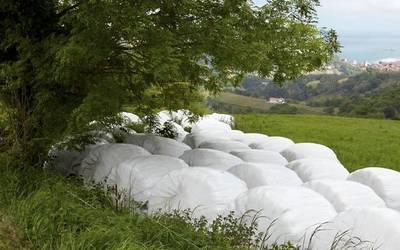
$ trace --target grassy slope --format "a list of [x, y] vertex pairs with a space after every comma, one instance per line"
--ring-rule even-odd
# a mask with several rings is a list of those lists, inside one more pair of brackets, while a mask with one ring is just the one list
[[283, 115], [237, 115], [237, 128], [244, 131], [251, 132], [258, 132], [276, 136], [284, 136], [292, 139], [296, 142], [313, 142], [323, 144], [333, 149], [337, 154], [342, 163], [351, 171], [364, 167], [374, 166], [378, 166], [400, 170], [400, 121], [395, 121], [364, 119], [333, 117], [329, 116], [284, 115]]
[[[267, 103], [265, 99], [245, 96], [241, 95], [239, 95], [227, 92], [222, 92], [219, 96], [215, 97], [215, 100], [224, 103], [245, 107], [250, 107], [263, 111], [268, 111], [274, 104]], [[297, 107], [301, 113], [312, 114], [321, 114], [323, 109], [319, 108], [309, 107], [301, 104], [289, 104], [296, 107]]]
[[[0, 153], [0, 184], [0, 213], [5, 215], [12, 220], [12, 224], [0, 217], [0, 249], [44, 249], [53, 250], [57, 249], [74, 250], [112, 250], [157, 250], [217, 249], [224, 250], [232, 249], [239, 250], [250, 250], [251, 238], [252, 234], [248, 227], [242, 227], [230, 222], [229, 218], [213, 225], [214, 231], [210, 232], [204, 222], [194, 225], [188, 220], [186, 215], [163, 215], [150, 217], [142, 213], [121, 208], [117, 209], [107, 193], [100, 189], [84, 187], [80, 181], [68, 179], [50, 171], [45, 171], [29, 169], [22, 171], [7, 167], [2, 162]], [[271, 249], [276, 250], [294, 250], [298, 248], [282, 246]], [[22, 232], [21, 236], [15, 232]]]

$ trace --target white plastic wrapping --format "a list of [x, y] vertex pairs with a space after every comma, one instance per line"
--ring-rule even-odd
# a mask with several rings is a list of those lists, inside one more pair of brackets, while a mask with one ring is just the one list
[[192, 128], [192, 133], [200, 132], [215, 131], [217, 130], [222, 131], [229, 131], [232, 129], [231, 128], [228, 124], [218, 121], [211, 119], [200, 119]]
[[245, 182], [247, 184], [248, 188], [252, 188], [260, 186], [299, 186], [304, 183], [300, 179], [295, 172], [281, 165], [271, 164], [260, 164], [248, 163], [244, 163], [235, 166], [229, 169], [228, 171]]
[[[311, 250], [323, 250], [330, 249], [334, 250], [351, 249], [368, 249], [391, 250], [399, 249], [400, 243], [400, 212], [387, 208], [363, 207], [365, 208], [355, 208], [347, 210], [339, 214], [333, 221], [322, 226], [318, 232], [313, 238], [311, 246]], [[335, 247], [332, 247], [334, 242]]]
[[180, 109], [182, 110], [173, 111], [171, 114], [173, 122], [174, 121], [181, 125], [184, 128], [193, 126], [193, 121], [191, 121], [190, 117], [193, 116], [193, 113], [188, 110], [186, 110]]
[[233, 127], [235, 123], [235, 120], [233, 116], [225, 114], [214, 113], [210, 115], [205, 115], [204, 118], [206, 119], [210, 119], [222, 122], [227, 124]]
[[217, 169], [222, 170], [226, 170], [238, 164], [243, 163], [241, 159], [230, 154], [224, 152], [211, 149], [192, 149], [194, 150], [186, 151], [180, 158], [183, 160], [190, 166], [194, 166], [205, 167]]
[[114, 185], [123, 193], [128, 195], [136, 201], [141, 202], [146, 202], [149, 198], [148, 190], [152, 187], [165, 175], [171, 172], [171, 171], [188, 167], [188, 165], [180, 159], [168, 156], [158, 155], [150, 155], [148, 156], [142, 156], [126, 160], [113, 168], [107, 181], [107, 185], [114, 186]]
[[183, 127], [177, 123], [173, 121], [170, 122], [170, 123], [172, 126], [174, 130], [177, 134], [175, 139], [179, 142], [182, 142], [186, 136], [186, 135], [190, 134], [186, 131], [185, 131]]
[[261, 142], [251, 143], [249, 146], [254, 149], [270, 150], [271, 151], [280, 152], [286, 149], [295, 144], [292, 140], [284, 137], [273, 136], [269, 136], [267, 140]]
[[175, 157], [179, 157], [181, 155], [186, 151], [192, 149], [187, 145], [172, 139], [153, 135], [136, 134], [134, 135], [130, 135], [126, 137], [125, 142], [131, 144], [137, 145], [142, 147], [149, 151], [150, 153], [154, 154], [171, 156]]
[[268, 163], [275, 164], [284, 165], [288, 164], [287, 160], [281, 155], [279, 153], [271, 151], [266, 150], [262, 150], [251, 149], [247, 150], [237, 150], [229, 152], [231, 153], [231, 154], [240, 158], [245, 162], [264, 163]]
[[122, 112], [118, 115], [122, 118], [123, 122], [123, 125], [128, 125], [133, 123], [140, 124], [142, 123], [142, 121], [140, 117], [134, 114], [127, 112]]
[[187, 168], [174, 171], [163, 177], [150, 191], [151, 196], [149, 200], [148, 207], [150, 213], [189, 209], [193, 212], [193, 216], [197, 218], [201, 216], [205, 216], [210, 221], [219, 215], [223, 215], [229, 211], [230, 205], [236, 197], [247, 190], [247, 186], [244, 182], [232, 175], [224, 171], [220, 171], [206, 168], [196, 168]]
[[227, 136], [221, 135], [222, 134], [206, 133], [190, 133], [192, 134], [187, 134], [184, 139], [183, 142], [192, 148], [198, 148], [200, 144], [208, 140], [227, 140], [231, 139]]
[[323, 158], [328, 159], [337, 160], [337, 158], [333, 150], [325, 146], [320, 144], [310, 143], [297, 143], [299, 144], [295, 144], [284, 150], [280, 153], [290, 162], [296, 160], [308, 158]]
[[303, 159], [297, 160], [291, 162], [286, 166], [296, 172], [303, 181], [304, 182], [312, 181], [313, 180], [328, 179], [345, 180], [349, 175], [348, 170], [340, 163], [336, 160], [324, 159], [312, 158]]
[[352, 181], [330, 180], [318, 180], [310, 182], [304, 184], [305, 187], [309, 188], [322, 195], [334, 206], [337, 212], [341, 212], [348, 209], [355, 207], [386, 207], [385, 203], [372, 189], [365, 185]]
[[101, 183], [105, 183], [112, 169], [113, 168], [118, 166], [121, 162], [132, 159], [136, 157], [143, 156], [147, 156], [151, 154], [145, 149], [141, 147], [135, 145], [127, 144], [105, 144], [107, 145], [102, 145], [95, 148], [84, 158], [81, 164], [81, 169], [79, 174], [83, 177], [85, 181], [90, 182]]
[[198, 148], [201, 143], [208, 140], [232, 140], [239, 136], [240, 136], [245, 133], [238, 130], [220, 131], [222, 130], [215, 130], [211, 131], [207, 131], [193, 132], [189, 134], [184, 138], [183, 142], [190, 146], [192, 148]]
[[172, 120], [172, 113], [170, 111], [164, 110], [162, 111], [161, 111], [157, 114], [157, 118], [160, 124], [163, 124], [168, 121]]
[[267, 135], [256, 133], [244, 133], [244, 134], [236, 136], [237, 137], [233, 138], [235, 140], [245, 144], [248, 145], [255, 143], [261, 143], [268, 142], [269, 138]]
[[56, 170], [67, 176], [72, 175], [79, 175], [81, 168], [81, 163], [84, 158], [88, 155], [90, 151], [99, 146], [104, 144], [100, 144], [98, 145], [88, 145], [81, 151], [73, 149], [59, 149], [55, 147], [52, 148], [49, 153], [50, 161], [51, 166]]
[[213, 149], [229, 153], [229, 152], [233, 151], [242, 150], [246, 150], [250, 149], [247, 145], [240, 142], [229, 140], [224, 140], [214, 139], [212, 140], [207, 140], [203, 142], [199, 145], [199, 148], [206, 148]]
[[390, 169], [380, 168], [376, 168], [372, 167], [358, 170], [354, 172], [349, 176], [348, 180], [358, 182], [368, 186], [374, 190], [385, 202], [388, 207], [395, 209], [400, 211], [400, 173], [396, 171]]
[[270, 245], [275, 243], [282, 244], [290, 241], [291, 243], [296, 245], [308, 241], [316, 227], [331, 220], [336, 216], [336, 212], [332, 205], [322, 196], [315, 192], [304, 187], [292, 186], [263, 186], [251, 189], [247, 192], [239, 196], [235, 201], [235, 206], [239, 216], [246, 214], [244, 218], [246, 222], [251, 222], [255, 215], [258, 220], [258, 232], [267, 234], [266, 243]]

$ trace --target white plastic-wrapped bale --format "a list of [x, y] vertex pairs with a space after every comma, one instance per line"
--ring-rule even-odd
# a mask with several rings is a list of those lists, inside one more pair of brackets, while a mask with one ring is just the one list
[[242, 150], [246, 150], [250, 149], [247, 145], [240, 142], [229, 140], [221, 140], [215, 139], [213, 140], [207, 140], [200, 144], [199, 147], [200, 148], [204, 148], [213, 149], [229, 153], [229, 152], [233, 151]]
[[231, 154], [240, 158], [245, 162], [264, 163], [268, 163], [275, 164], [284, 165], [288, 164], [287, 160], [281, 155], [279, 153], [271, 151], [265, 150], [247, 149], [249, 150], [237, 150], [229, 152], [231, 153]]
[[241, 179], [247, 184], [248, 188], [254, 188], [260, 186], [299, 186], [303, 183], [297, 175], [291, 170], [281, 165], [271, 164], [262, 164], [246, 163], [242, 163], [231, 168], [227, 171]]
[[107, 184], [111, 186], [116, 186], [122, 193], [127, 195], [136, 201], [141, 202], [146, 202], [149, 198], [148, 190], [152, 187], [165, 175], [177, 169], [187, 168], [188, 166], [185, 162], [177, 158], [168, 156], [158, 155], [150, 155], [148, 156], [142, 156], [124, 161], [117, 166], [113, 168], [107, 181]]
[[172, 113], [170, 111], [164, 110], [165, 111], [161, 111], [157, 114], [157, 118], [160, 124], [163, 124], [168, 121], [171, 121], [172, 117]]
[[190, 166], [196, 166], [205, 167], [222, 170], [228, 170], [229, 168], [244, 162], [240, 158], [224, 152], [211, 149], [192, 149], [194, 150], [186, 151], [180, 158], [183, 160]]
[[184, 128], [193, 126], [193, 123], [191, 117], [193, 117], [193, 113], [188, 110], [186, 110], [180, 109], [182, 110], [173, 111], [171, 114], [173, 122], [174, 121], [181, 125]]
[[306, 158], [308, 159], [303, 159], [292, 161], [286, 166], [296, 172], [303, 181], [304, 182], [315, 180], [326, 179], [345, 180], [349, 175], [348, 170], [340, 163], [336, 160], [315, 158]]
[[128, 125], [133, 123], [137, 124], [141, 124], [142, 122], [141, 118], [138, 116], [134, 114], [127, 112], [122, 112], [118, 115], [122, 118], [123, 122], [123, 125]]
[[186, 135], [186, 136], [183, 141], [183, 142], [192, 148], [198, 148], [200, 144], [208, 140], [227, 140], [231, 139], [229, 137], [203, 133], [193, 133]]
[[46, 166], [51, 165], [54, 169], [67, 176], [74, 175], [78, 175], [81, 171], [81, 163], [84, 158], [88, 155], [90, 151], [99, 146], [104, 144], [100, 144], [98, 145], [90, 145], [86, 146], [83, 150], [70, 149], [62, 148], [58, 148], [55, 146], [49, 151], [49, 155], [50, 161], [46, 163]]
[[75, 148], [69, 148], [65, 145], [71, 145], [76, 138], [70, 136], [66, 138], [61, 142], [56, 144], [51, 147], [48, 153], [49, 161], [45, 162], [45, 167], [51, 167], [58, 171], [67, 176], [72, 175], [79, 175], [82, 160], [88, 155], [90, 151], [99, 146], [106, 144], [108, 144], [114, 140], [108, 133], [101, 131], [91, 131], [87, 135], [94, 137], [94, 144], [89, 144], [85, 146], [80, 150], [79, 147]]
[[192, 128], [191, 132], [193, 133], [200, 132], [215, 131], [219, 130], [220, 131], [230, 131], [232, 130], [230, 126], [228, 124], [218, 121], [210, 119], [202, 119], [196, 123]]
[[133, 158], [141, 156], [147, 156], [151, 154], [145, 149], [139, 146], [128, 144], [106, 144], [95, 148], [85, 157], [81, 164], [81, 169], [80, 174], [86, 182], [106, 183], [108, 177], [112, 169], [117, 166], [124, 161], [133, 159]]
[[225, 131], [217, 130], [210, 130], [212, 131], [207, 131], [193, 132], [189, 134], [184, 138], [183, 142], [190, 146], [192, 148], [198, 148], [201, 143], [208, 140], [231, 140], [243, 134], [243, 132], [236, 130]]
[[388, 207], [395, 209], [400, 211], [400, 173], [394, 170], [382, 168], [371, 167], [358, 170], [354, 172], [349, 176], [348, 180], [358, 182], [368, 186], [374, 190], [385, 202]]
[[172, 139], [153, 135], [137, 134], [127, 136], [125, 142], [131, 144], [137, 145], [142, 147], [149, 151], [149, 152], [153, 154], [164, 155], [175, 157], [179, 157], [181, 155], [186, 151], [192, 149], [187, 145]]
[[292, 140], [284, 137], [275, 136], [271, 136], [267, 138], [269, 139], [262, 142], [251, 143], [249, 146], [254, 149], [268, 150], [278, 152], [280, 152], [286, 149], [295, 144]]
[[193, 212], [193, 216], [196, 218], [203, 216], [210, 221], [214, 219], [219, 215], [225, 215], [229, 210], [234, 199], [239, 195], [247, 190], [246, 184], [242, 181], [229, 173], [222, 171], [199, 167], [194, 167], [174, 171], [163, 177], [150, 191], [151, 196], [149, 200], [148, 207], [150, 213], [189, 209]]
[[240, 138], [243, 134], [244, 136], [244, 132], [243, 132], [239, 130], [227, 130], [229, 131], [221, 130], [214, 130], [212, 131], [201, 131], [200, 134], [206, 135], [210, 135], [214, 136], [223, 137], [231, 140], [235, 140], [236, 138]]
[[242, 143], [247, 144], [245, 145], [250, 145], [254, 143], [261, 143], [268, 142], [269, 138], [267, 135], [256, 133], [246, 133], [239, 135], [234, 138], [233, 139]]
[[177, 142], [182, 142], [186, 136], [186, 135], [190, 134], [186, 131], [185, 131], [183, 127], [177, 123], [173, 121], [171, 121], [170, 124], [171, 125], [173, 129], [176, 134], [175, 140], [179, 141]]
[[297, 143], [299, 144], [295, 144], [284, 150], [280, 153], [290, 162], [296, 160], [310, 158], [323, 158], [328, 159], [337, 160], [336, 153], [335, 155], [334, 151], [324, 145], [312, 143]]
[[124, 143], [129, 144], [137, 145], [142, 147], [144, 143], [144, 142], [149, 136], [153, 136], [154, 135], [150, 135], [141, 133], [136, 133], [138, 134], [131, 134], [127, 135], [124, 139]]
[[368, 249], [391, 250], [399, 249], [400, 243], [400, 212], [387, 208], [363, 207], [365, 208], [355, 208], [347, 210], [339, 214], [333, 221], [322, 226], [314, 237], [311, 246], [311, 250], [342, 249]]
[[351, 181], [333, 180], [328, 180], [318, 180], [310, 182], [304, 184], [304, 186], [313, 190], [324, 196], [335, 208], [337, 212], [341, 212], [349, 209], [355, 207], [386, 207], [385, 203], [372, 189], [365, 185], [355, 182]]
[[209, 119], [210, 119], [222, 122], [227, 124], [233, 127], [235, 123], [235, 120], [233, 116], [225, 114], [214, 113], [210, 115], [205, 115], [204, 118]]
[[235, 205], [238, 216], [244, 215], [245, 222], [251, 223], [255, 217], [258, 218], [258, 232], [266, 234], [265, 240], [268, 245], [277, 244], [283, 244], [289, 242], [295, 245], [300, 245], [304, 242], [307, 244], [312, 234], [318, 226], [333, 219], [337, 213], [333, 207], [324, 197], [309, 189], [299, 186], [263, 186], [252, 189], [240, 196], [235, 201]]

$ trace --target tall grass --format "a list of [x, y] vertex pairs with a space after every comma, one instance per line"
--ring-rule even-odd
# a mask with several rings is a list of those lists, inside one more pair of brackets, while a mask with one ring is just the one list
[[248, 132], [257, 132], [266, 134], [272, 136], [285, 136], [297, 142], [312, 142], [326, 145], [334, 150], [345, 167], [351, 171], [361, 168], [368, 167], [383, 167], [400, 170], [400, 121], [379, 120], [369, 119], [348, 118], [329, 116], [299, 115], [236, 115], [237, 130], [238, 129]]
[[[152, 216], [148, 216], [138, 211], [133, 210], [117, 209], [108, 192], [98, 188], [90, 188], [82, 185], [80, 181], [75, 179], [68, 179], [53, 172], [31, 169], [17, 170], [3, 164], [1, 168], [0, 183], [0, 211], [6, 215], [21, 233], [21, 242], [26, 242], [25, 246], [29, 246], [33, 249], [125, 249], [248, 249], [254, 249], [255, 225], [247, 226], [237, 220], [231, 215], [224, 218], [220, 217], [211, 226], [204, 220], [193, 220], [188, 212]], [[264, 247], [264, 249], [288, 250], [297, 248], [289, 245], [281, 246]]]

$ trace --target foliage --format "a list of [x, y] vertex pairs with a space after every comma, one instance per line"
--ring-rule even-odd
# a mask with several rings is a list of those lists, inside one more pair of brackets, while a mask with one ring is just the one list
[[164, 123], [163, 126], [159, 127], [156, 128], [155, 131], [156, 134], [164, 137], [173, 139], [177, 137], [177, 132], [175, 128], [171, 122], [168, 121]]
[[296, 114], [298, 113], [298, 109], [294, 106], [292, 106], [288, 104], [278, 104], [273, 106], [272, 106], [269, 112], [269, 113], [276, 114]]
[[62, 138], [93, 129], [88, 125], [94, 120], [107, 123], [107, 119], [121, 110], [122, 105], [129, 103], [139, 115], [150, 114], [161, 108], [170, 109], [191, 108], [191, 104], [201, 99], [200, 90], [207, 90], [214, 93], [220, 91], [225, 85], [238, 83], [245, 73], [254, 72], [266, 77], [272, 77], [278, 82], [295, 78], [304, 72], [316, 69], [329, 60], [339, 48], [335, 31], [319, 30], [315, 27], [317, 0], [305, 1], [293, 0], [287, 1], [271, 0], [262, 8], [254, 7], [246, 0], [229, 0], [225, 1], [209, 0], [143, 0], [135, 1], [113, 0], [74, 0], [70, 1], [42, 0], [33, 0], [28, 3], [21, 0], [3, 0], [0, 7], [0, 102], [5, 105], [10, 117], [9, 123], [12, 129], [8, 135], [22, 161], [28, 163], [36, 163], [44, 160], [47, 148]]
[[288, 98], [291, 100], [306, 101], [307, 106], [324, 109], [324, 113], [329, 114], [335, 114], [345, 116], [377, 118], [396, 119], [400, 117], [399, 91], [400, 77], [400, 73], [391, 72], [390, 73], [369, 71], [350, 76], [322, 74], [323, 75], [306, 75], [299, 78], [282, 86], [275, 85], [270, 81], [254, 76], [249, 76], [244, 80], [241, 88], [231, 90], [240, 95], [262, 97], [278, 96]]
[[349, 171], [353, 171], [365, 167], [382, 167], [400, 170], [400, 149], [399, 145], [400, 137], [400, 121], [366, 119], [335, 117], [331, 116], [287, 115], [236, 115], [236, 127], [246, 132], [257, 132], [266, 134], [270, 136], [285, 136], [297, 142], [311, 142], [323, 144], [333, 149], [340, 160]]
[[250, 96], [266, 97], [267, 98], [277, 96], [302, 101], [306, 100], [311, 103], [320, 99], [344, 97], [349, 98], [355, 96], [373, 93], [373, 92], [383, 88], [395, 85], [400, 81], [400, 73], [392, 72], [381, 72], [367, 71], [352, 76], [332, 74], [314, 74], [304, 75], [293, 81], [288, 82], [281, 86], [274, 84], [270, 80], [251, 75], [248, 76], [243, 80], [241, 88], [234, 89], [233, 91], [239, 94]]

